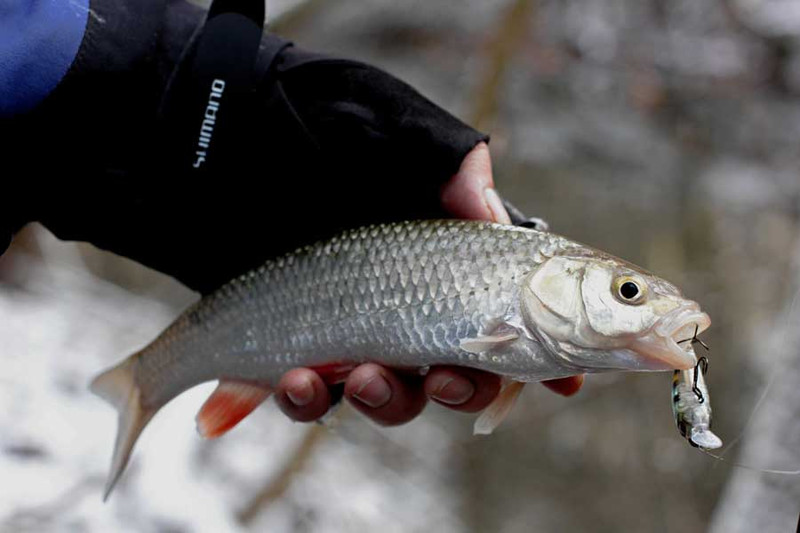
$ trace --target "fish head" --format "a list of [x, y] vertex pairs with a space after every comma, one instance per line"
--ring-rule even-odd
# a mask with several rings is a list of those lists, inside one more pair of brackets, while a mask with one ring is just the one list
[[710, 319], [697, 303], [684, 297], [674, 285], [622, 260], [594, 251], [549, 257], [526, 277], [522, 289], [522, 313], [527, 327], [557, 355], [570, 364], [591, 372], [616, 369], [627, 370], [651, 370], [688, 369], [697, 364], [693, 352], [678, 343], [710, 327]]

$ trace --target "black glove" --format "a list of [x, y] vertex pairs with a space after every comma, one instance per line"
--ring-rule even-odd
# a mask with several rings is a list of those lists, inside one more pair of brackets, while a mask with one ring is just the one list
[[260, 35], [259, 12], [234, 11], [241, 2], [215, 1], [204, 30], [205, 12], [182, 0], [96, 0], [77, 59], [57, 89], [33, 113], [2, 122], [0, 132], [7, 154], [6, 207], [0, 214], [0, 232], [7, 236], [28, 221], [39, 220], [62, 239], [87, 241], [172, 275], [190, 287], [205, 293], [265, 260], [348, 227], [383, 221], [443, 216], [439, 202], [439, 187], [456, 172], [465, 155], [486, 136], [467, 126], [391, 75], [363, 63], [308, 53], [273, 35]]

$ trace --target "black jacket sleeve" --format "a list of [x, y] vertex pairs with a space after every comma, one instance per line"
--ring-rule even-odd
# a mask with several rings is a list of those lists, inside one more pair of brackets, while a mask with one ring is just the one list
[[9, 153], [8, 199], [14, 205], [0, 214], [0, 226], [6, 236], [27, 221], [39, 220], [62, 239], [84, 240], [170, 274], [194, 289], [205, 293], [267, 259], [352, 226], [383, 221], [440, 216], [439, 188], [458, 168], [465, 155], [486, 136], [470, 128], [396, 78], [370, 65], [306, 52], [273, 35], [263, 35], [248, 69], [251, 84], [215, 97], [212, 87], [202, 85], [200, 115], [183, 105], [194, 97], [186, 67], [203, 54], [200, 36], [206, 13], [181, 0], [94, 0], [88, 30], [75, 63], [55, 92], [32, 113], [0, 124], [0, 136]]

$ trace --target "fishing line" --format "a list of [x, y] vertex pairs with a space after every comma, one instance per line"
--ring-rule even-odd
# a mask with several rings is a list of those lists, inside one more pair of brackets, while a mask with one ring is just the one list
[[[800, 475], [800, 470], [790, 470], [768, 469], [747, 465], [726, 459], [721, 454], [717, 455], [701, 448], [697, 448], [702, 452], [711, 457], [735, 467], [762, 473], [766, 473], [782, 475]], [[726, 450], [731, 448], [729, 446]]]
[[[791, 470], [767, 469], [751, 466], [728, 460], [724, 457], [730, 450], [734, 448], [747, 432], [756, 414], [762, 405], [779, 374], [783, 369], [781, 365], [776, 365], [770, 376], [764, 389], [746, 420], [745, 424], [740, 432], [721, 453], [717, 455], [706, 450], [701, 449], [702, 452], [722, 462], [725, 462], [737, 467], [758, 472], [782, 475], [800, 475], [800, 470]], [[780, 344], [785, 344], [792, 318], [796, 311], [798, 300], [800, 297], [800, 290], [798, 290], [793, 297], [787, 316]]]
[[[722, 457], [739, 442], [746, 433], [755, 415], [758, 411], [782, 369], [781, 365], [777, 365], [773, 371], [763, 391], [748, 417], [743, 428], [737, 436], [731, 442], [719, 456]], [[782, 335], [781, 344], [785, 343], [792, 317], [795, 313], [798, 300], [800, 297], [800, 291], [797, 291], [790, 306], [784, 330]]]

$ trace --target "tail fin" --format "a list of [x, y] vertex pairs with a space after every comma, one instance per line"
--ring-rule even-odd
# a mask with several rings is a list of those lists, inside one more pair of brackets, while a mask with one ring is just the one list
[[90, 385], [90, 390], [113, 405], [118, 411], [118, 427], [109, 476], [104, 491], [103, 501], [106, 501], [128, 462], [133, 447], [143, 429], [154, 415], [158, 409], [146, 409], [141, 406], [140, 399], [140, 390], [135, 381], [135, 371], [136, 356], [134, 355], [95, 378]]

